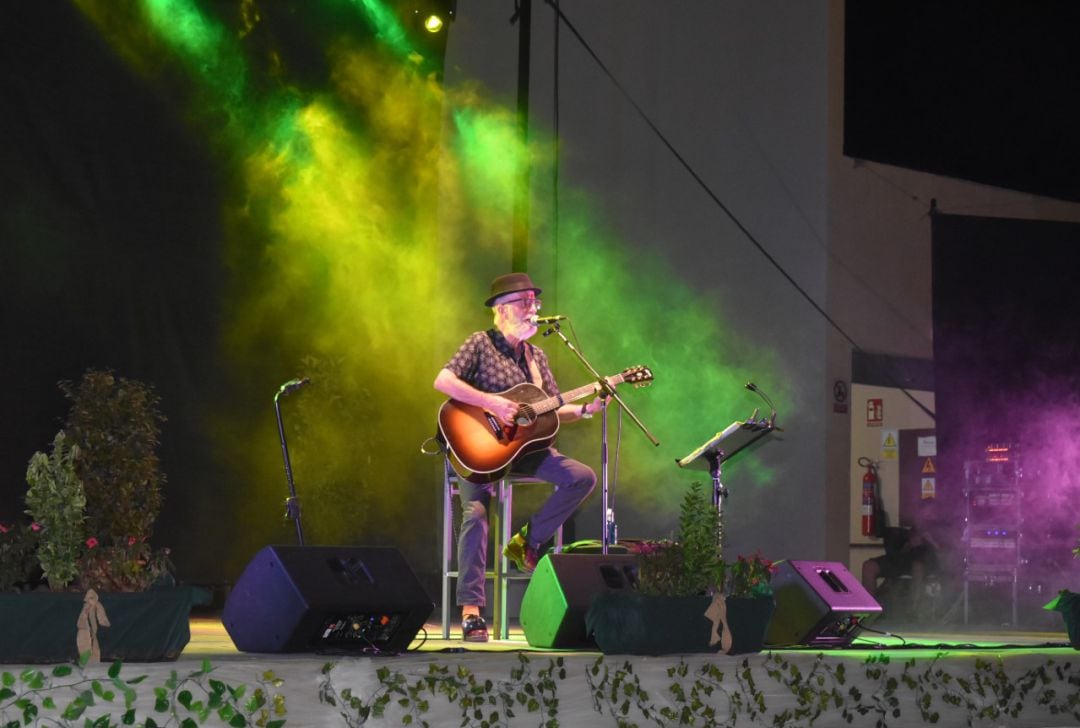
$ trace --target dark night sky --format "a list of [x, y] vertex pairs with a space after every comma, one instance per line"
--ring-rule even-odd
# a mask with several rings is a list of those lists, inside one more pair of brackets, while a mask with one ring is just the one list
[[1006, 1], [889, 2], [847, 2], [845, 19], [845, 155], [1067, 200], [1080, 200], [1080, 182], [1075, 172], [1080, 165], [1080, 82], [1080, 48], [1074, 32], [1080, 25], [1080, 5], [1071, 1], [1023, 3]]

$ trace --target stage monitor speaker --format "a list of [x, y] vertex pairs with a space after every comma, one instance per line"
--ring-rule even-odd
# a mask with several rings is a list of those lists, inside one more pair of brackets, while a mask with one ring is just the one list
[[223, 624], [238, 650], [250, 652], [362, 651], [368, 649], [393, 652], [404, 651], [435, 608], [401, 553], [395, 548], [345, 546], [271, 546], [261, 549], [244, 570], [225, 602]]
[[541, 559], [532, 576], [521, 602], [520, 623], [529, 644], [534, 647], [555, 648], [574, 648], [592, 645], [585, 631], [585, 616], [592, 599], [600, 592], [608, 590], [631, 590], [637, 581], [637, 556], [632, 554], [610, 554], [550, 554]]
[[846, 646], [857, 636], [864, 622], [881, 614], [882, 607], [840, 562], [796, 561], [781, 561], [771, 581], [776, 603], [776, 608], [766, 633], [765, 644], [773, 647], [798, 645], [817, 646]]

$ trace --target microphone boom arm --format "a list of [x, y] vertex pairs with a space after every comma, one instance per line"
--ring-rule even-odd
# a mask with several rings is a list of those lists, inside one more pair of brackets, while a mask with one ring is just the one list
[[598, 385], [603, 396], [610, 397], [623, 409], [644, 435], [654, 446], [659, 446], [659, 442], [651, 433], [647, 427], [624, 401], [610, 384], [588, 361], [585, 357], [563, 333], [558, 323], [552, 323], [551, 329], [565, 344], [594, 378]]

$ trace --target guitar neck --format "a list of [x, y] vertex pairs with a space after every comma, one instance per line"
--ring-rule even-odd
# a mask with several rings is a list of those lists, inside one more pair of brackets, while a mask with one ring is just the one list
[[[592, 382], [564, 393], [560, 396], [547, 398], [531, 405], [532, 409], [538, 414], [542, 414], [555, 410], [563, 404], [570, 403], [599, 391], [600, 387], [598, 383]], [[624, 376], [621, 374], [606, 378], [609, 384], [616, 386], [624, 381]]]

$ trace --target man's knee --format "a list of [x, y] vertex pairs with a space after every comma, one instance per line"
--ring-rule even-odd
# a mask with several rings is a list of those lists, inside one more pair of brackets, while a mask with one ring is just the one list
[[485, 529], [487, 528], [488, 518], [486, 506], [481, 501], [470, 501], [462, 505], [462, 523], [466, 526], [479, 527]]
[[582, 465], [573, 486], [577, 490], [582, 491], [582, 497], [586, 497], [595, 487], [597, 480], [597, 476], [590, 466]]

